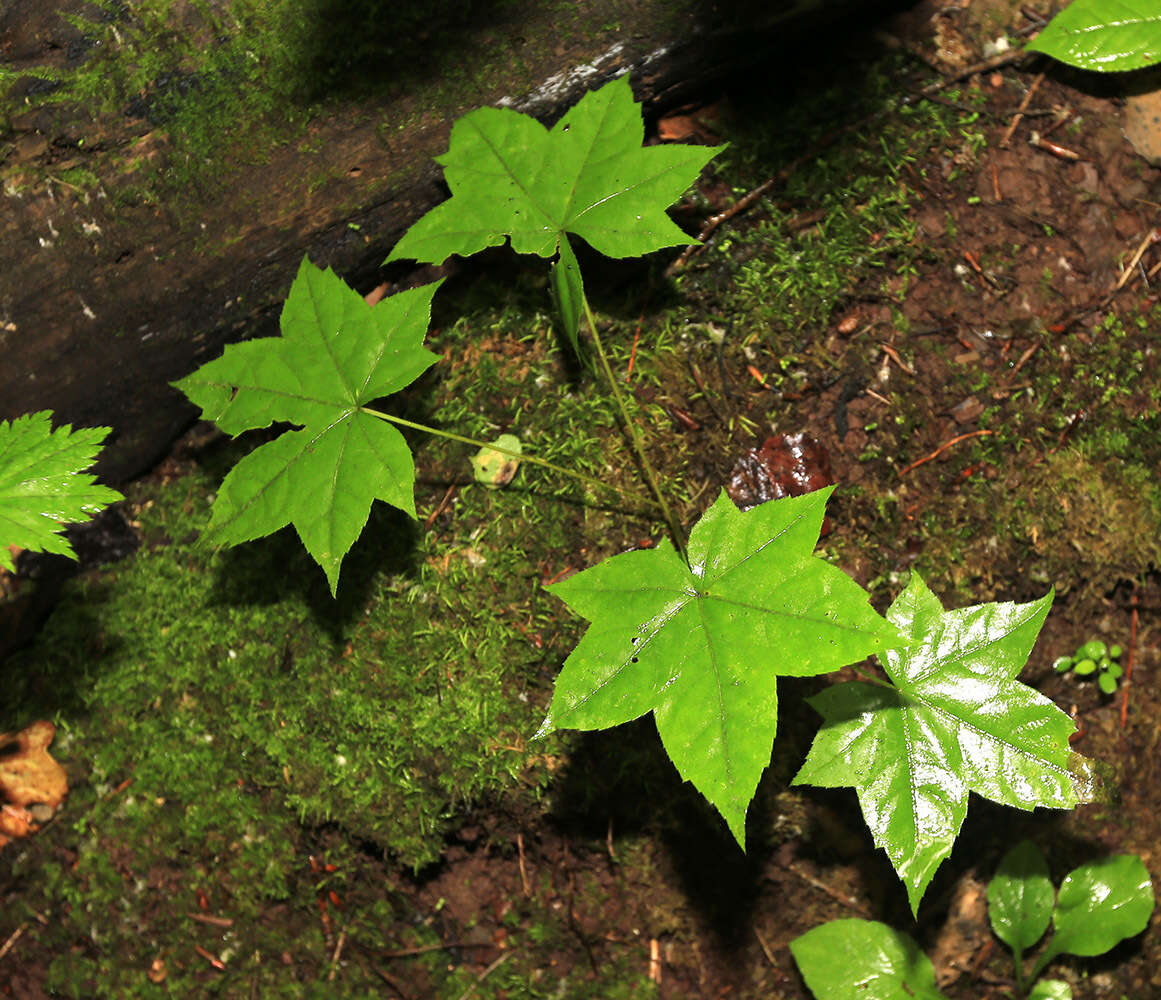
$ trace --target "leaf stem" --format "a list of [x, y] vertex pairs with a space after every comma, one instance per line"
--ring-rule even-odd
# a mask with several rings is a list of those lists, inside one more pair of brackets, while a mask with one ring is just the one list
[[561, 475], [573, 478], [592, 486], [614, 491], [624, 498], [657, 507], [664, 507], [654, 499], [627, 491], [609, 481], [599, 479], [574, 470], [563, 467], [536, 456], [511, 450], [494, 443], [485, 442], [426, 425], [364, 406], [359, 411], [388, 422], [475, 447], [488, 449], [516, 459], [543, 467]]
[[603, 369], [628, 432], [629, 440], [655, 498], [655, 504], [661, 511], [676, 549], [685, 563], [689, 562], [683, 533], [660, 489], [655, 472], [645, 453], [639, 427], [629, 414], [618, 384], [607, 358], [587, 296], [582, 290], [581, 300], [588, 325]]
[[866, 673], [853, 666], [851, 671], [861, 680], [870, 684], [895, 690], [895, 685], [890, 682], [872, 674]]
[[1012, 947], [1012, 952], [1014, 964], [1015, 977], [1017, 992], [1021, 997], [1025, 996], [1027, 992], [1027, 985], [1024, 977], [1023, 960], [1023, 953], [1022, 948]]

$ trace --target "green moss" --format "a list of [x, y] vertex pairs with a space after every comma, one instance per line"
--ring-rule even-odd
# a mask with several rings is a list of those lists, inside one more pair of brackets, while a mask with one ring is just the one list
[[[767, 377], [775, 388], [781, 388], [791, 367], [801, 370], [825, 364], [821, 356], [809, 356], [822, 342], [813, 335], [854, 292], [874, 284], [885, 301], [900, 303], [925, 253], [909, 211], [916, 198], [913, 182], [933, 149], [949, 143], [966, 157], [979, 139], [970, 126], [977, 113], [925, 103], [886, 113], [896, 100], [896, 61], [889, 57], [869, 66], [860, 80], [804, 81], [801, 90], [779, 93], [780, 112], [776, 117], [741, 105], [725, 131], [734, 144], [714, 161], [715, 174], [739, 197], [785, 167], [789, 177], [743, 219], [713, 239], [695, 274], [682, 279], [682, 288], [714, 299], [714, 308], [733, 318], [734, 328], [746, 331], [747, 339], [768, 349], [784, 369]], [[820, 144], [818, 122], [840, 123], [865, 119], [865, 127]], [[798, 157], [813, 146], [820, 150], [807, 168], [794, 166]], [[956, 101], [979, 102], [978, 95], [955, 95]], [[765, 97], [765, 87], [756, 86], [755, 97]]]
[[[314, 178], [344, 179], [352, 164], [312, 135], [328, 134], [340, 143], [363, 127], [374, 129], [397, 156], [391, 171], [420, 169], [434, 150], [417, 155], [410, 126], [448, 120], [478, 104], [480, 93], [526, 94], [547, 74], [540, 56], [566, 42], [583, 46], [616, 37], [613, 27], [600, 27], [604, 4], [539, 9], [515, 28], [507, 21], [512, 0], [466, 3], [462, 0], [388, 3], [383, 0], [145, 0], [129, 5], [116, 0], [92, 0], [91, 14], [67, 17], [86, 55], [74, 65], [23, 68], [20, 75], [0, 70], [0, 124], [33, 108], [57, 107], [70, 129], [108, 141], [110, 134], [144, 127], [165, 137], [165, 156], [146, 163], [121, 162], [119, 155], [96, 154], [93, 171], [110, 180], [108, 163], [132, 173], [132, 203], [163, 201], [184, 220], [244, 176], [247, 182], [283, 148], [305, 143], [319, 160], [309, 168]], [[381, 176], [356, 187], [350, 208], [367, 203], [367, 191], [393, 179]], [[53, 85], [26, 96], [13, 86], [23, 77], [37, 77]], [[277, 192], [281, 202], [296, 206], [310, 194], [306, 189]]]

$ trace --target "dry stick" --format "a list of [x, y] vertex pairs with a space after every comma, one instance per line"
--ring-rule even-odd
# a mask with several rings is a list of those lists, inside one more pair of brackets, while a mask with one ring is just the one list
[[657, 938], [650, 938], [650, 955], [648, 969], [648, 979], [652, 982], [659, 985], [661, 984], [662, 978], [660, 951], [660, 945]]
[[950, 447], [964, 440], [976, 437], [995, 434], [993, 430], [985, 429], [959, 435], [951, 439], [924, 457], [912, 463], [900, 471], [899, 475], [902, 476], [917, 467], [936, 458]]
[[457, 488], [457, 484], [453, 483], [447, 489], [443, 497], [439, 503], [428, 516], [425, 522], [425, 530], [430, 530], [435, 521], [438, 517], [447, 507], [454, 493]]
[[1120, 711], [1121, 728], [1125, 729], [1127, 725], [1127, 712], [1128, 698], [1132, 675], [1134, 650], [1138, 625], [1138, 599], [1135, 592], [1132, 596], [1131, 629], [1130, 642], [1123, 681], [1122, 699]]
[[890, 345], [885, 343], [878, 344], [888, 357], [896, 363], [903, 372], [911, 376], [915, 376], [915, 370], [904, 362], [896, 350]]
[[332, 967], [328, 975], [328, 982], [332, 982], [335, 980], [339, 965], [338, 965], [347, 937], [347, 933], [344, 928], [340, 933], [334, 952], [331, 958]]
[[195, 944], [194, 947], [195, 952], [208, 962], [216, 971], [224, 971], [226, 967], [223, 962], [209, 951], [201, 946]]
[[809, 874], [801, 870], [792, 864], [779, 865], [785, 870], [790, 872], [810, 885], [829, 896], [846, 907], [861, 915], [866, 915], [866, 907], [857, 900]]
[[522, 832], [517, 831], [518, 865], [522, 886], [522, 890], [525, 897], [529, 897], [532, 895], [527, 875], [525, 861], [525, 852]]
[[410, 1000], [409, 996], [392, 976], [372, 963], [371, 967], [376, 974], [381, 978], [404, 1000]]
[[447, 942], [437, 944], [413, 947], [382, 953], [381, 957], [385, 959], [391, 959], [407, 957], [413, 957], [436, 951], [464, 948], [496, 948], [495, 944], [484, 942]]
[[1126, 266], [1112, 290], [1113, 294], [1121, 289], [1135, 272], [1137, 266], [1148, 247], [1159, 240], [1157, 229], [1150, 229], [1138, 246], [1131, 259]]
[[767, 960], [773, 968], [778, 969], [778, 964], [775, 959], [771, 948], [755, 926], [754, 933]]
[[1033, 96], [1046, 76], [1042, 71], [1033, 81], [1029, 87], [1014, 116], [999, 144], [999, 148], [1007, 148], [1028, 107]]
[[186, 913], [188, 918], [202, 923], [221, 928], [228, 928], [232, 927], [234, 922], [232, 918], [220, 917], [205, 914], [195, 913]]
[[467, 1000], [475, 991], [478, 986], [482, 983], [484, 979], [494, 971], [514, 953], [512, 950], [503, 954], [487, 966], [478, 976], [476, 982], [470, 985], [460, 996], [457, 1000]]
[[22, 923], [6, 940], [0, 950], [0, 959], [3, 959], [11, 949], [15, 943], [25, 931], [28, 925], [27, 923]]
[[635, 331], [626, 372], [625, 381], [629, 382], [632, 378], [639, 341], [640, 334], [642, 329], [645, 309], [643, 305]]

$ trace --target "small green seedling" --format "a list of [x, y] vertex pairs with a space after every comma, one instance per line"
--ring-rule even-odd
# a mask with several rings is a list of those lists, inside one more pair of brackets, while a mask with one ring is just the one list
[[1056, 659], [1053, 664], [1055, 670], [1062, 673], [1072, 671], [1075, 676], [1083, 678], [1095, 676], [1101, 691], [1108, 696], [1114, 694], [1123, 671], [1118, 661], [1123, 652], [1122, 647], [1118, 645], [1107, 646], [1102, 640], [1092, 640], [1079, 647], [1073, 656], [1063, 656]]
[[[1071, 986], [1060, 980], [1036, 980], [1049, 963], [1062, 954], [1090, 957], [1102, 954], [1145, 929], [1155, 905], [1153, 885], [1138, 855], [1113, 855], [1075, 869], [1064, 879], [1058, 894], [1054, 893], [1044, 856], [1029, 840], [1009, 849], [987, 891], [989, 917], [994, 932], [1012, 951], [1017, 991], [1031, 1000], [1072, 1000]], [[809, 988], [819, 1000], [939, 1000], [944, 996], [936, 990], [934, 968], [911, 937], [879, 922], [846, 918], [821, 925], [790, 942], [791, 951]], [[1053, 932], [1027, 978], [1024, 974], [1024, 953], [1043, 937], [1051, 921]]]

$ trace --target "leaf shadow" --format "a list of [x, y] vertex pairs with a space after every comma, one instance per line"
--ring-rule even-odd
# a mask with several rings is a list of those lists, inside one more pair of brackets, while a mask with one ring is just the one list
[[794, 756], [794, 748], [782, 752], [776, 739], [773, 762], [764, 774], [747, 815], [747, 847], [743, 853], [721, 817], [690, 783], [683, 781], [667, 756], [650, 715], [607, 731], [576, 733], [568, 750], [568, 763], [556, 779], [552, 821], [564, 834], [601, 843], [611, 836], [614, 847], [619, 839], [649, 839], [658, 845], [664, 883], [676, 885], [681, 896], [723, 950], [740, 952], [752, 944], [752, 925], [763, 890], [763, 875], [781, 841], [777, 795], [784, 789], [785, 755]]
[[67, 578], [74, 575], [74, 565], [63, 557], [46, 557], [57, 561], [58, 576], [48, 578], [19, 600], [0, 604], [0, 683], [6, 705], [20, 714], [5, 717], [2, 728], [18, 729], [37, 719], [67, 716], [75, 719], [89, 713], [87, 693], [94, 679], [100, 676], [102, 663], [120, 650], [125, 641], [104, 627], [99, 608], [109, 599], [110, 586], [102, 581], [90, 582], [82, 595], [63, 586]]
[[325, 574], [305, 549], [292, 527], [284, 528], [273, 535], [225, 550], [216, 566], [211, 604], [224, 607], [273, 604], [295, 595], [301, 596], [314, 619], [339, 643], [350, 624], [362, 614], [381, 576], [393, 574], [414, 575], [417, 571], [419, 525], [404, 513], [377, 501], [372, 507], [366, 526], [344, 560], [337, 594], [332, 598]]

